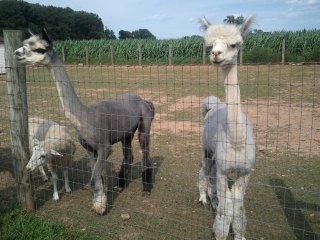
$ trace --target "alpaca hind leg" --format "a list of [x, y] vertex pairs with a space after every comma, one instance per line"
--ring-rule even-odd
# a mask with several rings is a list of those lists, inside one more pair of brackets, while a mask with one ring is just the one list
[[97, 160], [95, 164], [92, 169], [91, 183], [93, 191], [93, 208], [92, 206], [93, 211], [100, 215], [104, 214], [106, 210], [107, 198], [104, 189], [102, 178], [102, 169], [103, 165], [102, 162], [103, 160], [104, 162], [111, 153], [111, 147], [110, 145], [108, 146], [103, 148], [101, 147], [98, 151], [98, 155]]
[[69, 183], [68, 173], [68, 169], [64, 169], [63, 172], [64, 177], [65, 189], [66, 192], [69, 193], [71, 192], [71, 189]]
[[211, 159], [211, 155], [210, 153], [209, 155], [207, 151], [204, 151], [204, 155], [202, 159], [201, 166], [201, 167], [199, 171], [198, 186], [200, 196], [198, 201], [205, 205], [206, 203], [207, 205], [207, 195], [211, 198], [212, 193], [216, 191], [216, 186], [215, 182], [209, 180], [209, 179], [214, 177], [215, 179], [216, 172], [212, 169], [215, 162]]
[[234, 239], [237, 240], [245, 240], [245, 233], [247, 220], [246, 219], [244, 204], [244, 197], [245, 193], [249, 180], [249, 175], [243, 175], [245, 176], [240, 176], [235, 182], [231, 190], [233, 197], [234, 205], [233, 203], [234, 211], [233, 219], [232, 223], [232, 227], [234, 234]]
[[209, 161], [209, 171], [208, 188], [208, 194], [210, 198], [212, 207], [215, 209], [217, 208], [218, 204], [217, 187], [217, 174], [216, 161], [211, 159]]
[[57, 188], [57, 183], [58, 177], [56, 173], [52, 171], [51, 173], [52, 177], [53, 189], [53, 199], [54, 201], [58, 201], [59, 200], [59, 196]]
[[217, 240], [225, 240], [228, 236], [233, 213], [232, 202], [232, 196], [230, 191], [228, 187], [228, 180], [227, 176], [218, 171], [217, 174], [217, 193], [219, 201], [218, 204], [217, 211], [213, 226], [213, 231]]
[[150, 133], [152, 121], [154, 117], [154, 107], [152, 103], [150, 102], [145, 101], [145, 103], [142, 112], [142, 116], [140, 122], [140, 124], [138, 130], [139, 134], [138, 136], [142, 154], [143, 156], [143, 168], [142, 173], [143, 191], [149, 193], [150, 193], [153, 185], [153, 164], [151, 159], [150, 158]]
[[208, 182], [206, 174], [206, 168], [203, 164], [199, 171], [199, 177], [198, 186], [200, 198], [199, 196], [199, 202], [206, 206], [207, 202], [207, 198]]
[[122, 142], [123, 153], [124, 157], [121, 167], [118, 177], [118, 186], [114, 187], [114, 190], [117, 191], [121, 192], [125, 186], [128, 179], [128, 175], [131, 169], [132, 164], [133, 160], [132, 147], [132, 140], [134, 136], [132, 133], [132, 136], [130, 136], [123, 141]]

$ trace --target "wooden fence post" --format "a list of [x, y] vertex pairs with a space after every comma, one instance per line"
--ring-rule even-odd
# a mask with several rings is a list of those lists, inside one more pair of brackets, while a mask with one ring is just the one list
[[239, 58], [240, 56], [239, 62], [240, 60], [240, 65], [244, 64], [243, 63], [243, 46], [241, 46], [240, 49], [240, 55]]
[[172, 65], [172, 55], [173, 57], [172, 50], [172, 44], [169, 44], [169, 55], [168, 53], [169, 57], [168, 55], [169, 61], [169, 65]]
[[86, 65], [90, 64], [89, 63], [89, 53], [87, 45], [85, 49], [86, 53]]
[[142, 54], [141, 45], [138, 45], [138, 61], [139, 65], [142, 65]]
[[207, 63], [206, 62], [206, 45], [207, 44], [203, 43], [203, 54], [202, 52], [203, 56], [203, 64]]
[[12, 146], [11, 145], [17, 192], [17, 196], [22, 205], [25, 210], [30, 211], [34, 210], [34, 204], [32, 195], [31, 178], [30, 172], [26, 171], [25, 167], [29, 160], [30, 155], [29, 148], [28, 117], [26, 82], [26, 73], [25, 66], [17, 63], [14, 57], [14, 50], [22, 46], [22, 32], [18, 31], [4, 30], [5, 55], [6, 77], [9, 112], [10, 133]]
[[65, 63], [65, 49], [63, 45], [62, 50], [62, 61], [64, 65]]
[[283, 39], [282, 44], [282, 56], [281, 63], [284, 64], [285, 62], [285, 39]]
[[114, 65], [114, 53], [113, 48], [114, 47], [110, 46], [110, 53], [111, 65]]

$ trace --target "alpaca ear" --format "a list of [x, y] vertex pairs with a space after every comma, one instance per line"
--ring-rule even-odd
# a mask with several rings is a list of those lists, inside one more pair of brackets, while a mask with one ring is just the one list
[[247, 32], [251, 25], [255, 17], [255, 15], [250, 15], [245, 21], [240, 28], [241, 35], [244, 36]]
[[63, 155], [56, 151], [52, 149], [50, 151], [51, 155], [56, 156], [62, 157]]
[[51, 45], [52, 43], [52, 41], [47, 32], [45, 28], [43, 28], [42, 31], [42, 38], [46, 41]]
[[205, 30], [207, 30], [210, 25], [209, 21], [208, 21], [204, 16], [200, 18], [199, 21], [201, 25], [201, 28]]
[[30, 30], [32, 29], [28, 29], [28, 32], [31, 36], [36, 35]]
[[34, 138], [33, 137], [33, 141], [34, 145], [38, 145], [39, 146], [40, 145], [40, 141], [38, 139]]

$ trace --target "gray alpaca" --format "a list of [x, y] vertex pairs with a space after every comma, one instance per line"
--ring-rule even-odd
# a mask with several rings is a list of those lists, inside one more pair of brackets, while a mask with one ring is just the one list
[[129, 94], [125, 94], [108, 101], [104, 101], [90, 105], [83, 105], [76, 94], [63, 65], [57, 56], [53, 49], [52, 42], [44, 28], [41, 35], [33, 35], [23, 42], [23, 46], [15, 51], [15, 55], [18, 62], [34, 64], [42, 64], [47, 66], [55, 82], [61, 103], [66, 116], [77, 128], [80, 143], [89, 153], [92, 172], [91, 179], [91, 183], [93, 191], [93, 209], [97, 214], [101, 214], [105, 213], [107, 200], [104, 190], [101, 174], [102, 174], [103, 162], [108, 158], [111, 153], [112, 145], [118, 142], [122, 143], [124, 157], [119, 176], [119, 187], [116, 189], [121, 191], [125, 185], [133, 158], [132, 149], [132, 141], [136, 130], [138, 129], [139, 135], [138, 137], [143, 157], [143, 169], [142, 173], [143, 191], [149, 193], [151, 192], [153, 178], [152, 173], [152, 163], [149, 156], [150, 132], [151, 124], [154, 117], [154, 106], [151, 102], [144, 100], [138, 96]]
[[[228, 24], [212, 25], [204, 18], [201, 19], [202, 27], [207, 31], [204, 38], [207, 46], [211, 48], [210, 57], [210, 61], [216, 65], [221, 66], [224, 74], [225, 98], [225, 102], [221, 102], [217, 97], [211, 96], [204, 99], [201, 106], [202, 112], [205, 118], [202, 141], [203, 143], [203, 153], [202, 166], [199, 172], [199, 188], [200, 196], [199, 201], [206, 205], [207, 194], [211, 201], [212, 205], [217, 211], [213, 226], [213, 231], [217, 240], [223, 240], [227, 238], [231, 224], [233, 230], [235, 239], [245, 239], [246, 219], [244, 205], [244, 196], [248, 183], [251, 169], [255, 163], [255, 144], [252, 127], [248, 119], [241, 109], [240, 92], [239, 84], [237, 74], [237, 54], [239, 49], [243, 42], [243, 37], [249, 28], [253, 20], [253, 16], [249, 16], [240, 29], [233, 25]], [[228, 180], [235, 175], [234, 183], [229, 187]]]

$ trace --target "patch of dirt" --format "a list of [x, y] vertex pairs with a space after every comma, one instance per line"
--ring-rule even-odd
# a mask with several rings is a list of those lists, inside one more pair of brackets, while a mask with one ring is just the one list
[[260, 101], [249, 101], [243, 104], [242, 110], [248, 115], [251, 122], [255, 129], [256, 140], [259, 150], [265, 150], [292, 151], [301, 154], [318, 154], [320, 150], [320, 110], [309, 104], [299, 105], [292, 105], [281, 103], [274, 101]]
[[[255, 130], [255, 134], [258, 150], [263, 151], [267, 150], [284, 152], [291, 151], [301, 154], [318, 154], [320, 151], [320, 110], [309, 104], [299, 105], [286, 104], [275, 101], [260, 100], [256, 101], [252, 101], [242, 102], [242, 110], [249, 118]], [[174, 116], [175, 112], [180, 111], [190, 114], [199, 112], [200, 104], [203, 97], [192, 95], [178, 99], [172, 104], [168, 104], [168, 101], [162, 101], [156, 102], [157, 106], [168, 105], [166, 113], [157, 113], [154, 120], [152, 128], [152, 133], [160, 135], [166, 131], [170, 133], [179, 135], [200, 134], [203, 124], [199, 121], [188, 121], [170, 120], [170, 117]]]

